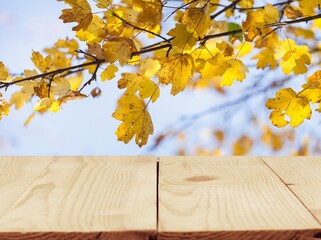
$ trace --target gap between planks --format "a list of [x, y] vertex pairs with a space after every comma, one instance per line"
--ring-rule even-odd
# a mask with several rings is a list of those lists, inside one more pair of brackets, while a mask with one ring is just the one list
[[291, 189], [286, 183], [277, 173], [262, 157], [257, 157], [271, 170], [284, 185], [298, 200], [302, 205], [310, 214], [320, 225], [321, 227], [321, 222], [312, 212], [308, 207], [299, 197], [296, 193], [296, 192]]

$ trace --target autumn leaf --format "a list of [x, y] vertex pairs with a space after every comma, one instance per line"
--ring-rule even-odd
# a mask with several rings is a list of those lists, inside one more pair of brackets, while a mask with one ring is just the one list
[[0, 81], [6, 81], [9, 75], [8, 71], [7, 67], [6, 69], [4, 65], [1, 61], [0, 64]]
[[159, 62], [159, 60], [155, 59], [155, 60], [151, 58], [147, 58], [149, 59], [142, 60], [140, 66], [140, 72], [145, 75], [145, 76], [149, 78], [153, 76], [160, 70], [161, 66]]
[[33, 51], [31, 59], [35, 66], [37, 68], [43, 73], [49, 71], [52, 66], [52, 60], [50, 55], [46, 56], [45, 58], [38, 52]]
[[220, 85], [223, 86], [230, 86], [232, 85], [234, 80], [241, 81], [246, 78], [246, 72], [248, 72], [249, 71], [247, 67], [245, 66], [243, 62], [237, 59], [235, 59], [228, 61], [228, 62], [230, 66], [231, 67], [227, 68], [223, 75], [222, 80]]
[[195, 46], [195, 45], [197, 41], [197, 36], [195, 32], [193, 30], [182, 24], [176, 24], [175, 28], [171, 29], [167, 34], [170, 36], [174, 37], [174, 38], [171, 45], [176, 46], [179, 48], [188, 50]]
[[308, 70], [306, 65], [310, 65], [311, 63], [311, 55], [308, 50], [308, 46], [297, 46], [294, 40], [290, 39], [285, 39], [287, 40], [280, 41], [279, 47], [276, 50], [275, 57], [278, 58], [282, 58], [280, 64], [282, 68], [282, 70], [285, 74], [289, 74], [293, 71], [295, 75], [302, 74], [306, 72]]
[[154, 83], [154, 82], [143, 75], [135, 73], [121, 73], [122, 77], [118, 82], [118, 86], [121, 90], [122, 89], [126, 88], [124, 95], [135, 95], [137, 91], [138, 91], [141, 98], [144, 99], [150, 97], [153, 103], [154, 102], [155, 102], [158, 98], [160, 94], [159, 86]]
[[258, 59], [257, 63], [256, 65], [258, 69], [260, 68], [264, 69], [269, 66], [270, 66], [271, 69], [273, 69], [277, 67], [277, 62], [274, 56], [274, 49], [270, 48], [264, 48], [264, 49], [260, 51], [257, 55], [253, 56], [252, 59]]
[[147, 143], [149, 136], [153, 134], [154, 130], [153, 124], [150, 115], [146, 109], [144, 102], [135, 95], [123, 95], [118, 101], [117, 108], [112, 115], [114, 118], [122, 122], [117, 129], [116, 133], [118, 140], [127, 143], [135, 136], [135, 141], [137, 145], [141, 147]]
[[291, 5], [287, 4], [284, 10], [284, 14], [287, 18], [292, 19], [296, 19], [302, 17], [303, 17], [303, 15], [301, 11], [294, 9]]
[[262, 10], [258, 10], [254, 11], [249, 11], [247, 15], [246, 21], [242, 23], [242, 26], [243, 32], [246, 32], [245, 36], [247, 41], [252, 41], [256, 36], [260, 34], [260, 29], [264, 27], [265, 24], [264, 13]]
[[253, 142], [248, 136], [244, 135], [243, 135], [234, 142], [233, 147], [233, 155], [237, 156], [240, 155], [244, 155], [251, 151], [252, 145], [253, 147]]
[[34, 110], [40, 112], [38, 113], [43, 113], [47, 111], [51, 106], [54, 101], [52, 98], [43, 98], [39, 100], [34, 107]]
[[195, 8], [190, 8], [186, 10], [182, 16], [181, 21], [182, 23], [197, 33], [198, 37], [203, 37], [208, 31], [211, 25], [211, 21], [209, 13], [208, 14], [207, 8], [197, 8], [193, 7]]
[[285, 118], [286, 115], [290, 118], [290, 122], [289, 122], [292, 127], [296, 127], [300, 125], [305, 119], [310, 119], [311, 115], [311, 110], [310, 106], [309, 101], [305, 96], [300, 96], [290, 88], [286, 88], [278, 91], [275, 98], [269, 98], [266, 103], [266, 108], [273, 110], [271, 113], [270, 118], [273, 124], [278, 127], [282, 127], [286, 125], [284, 121], [288, 122]]
[[64, 96], [68, 94], [68, 93], [71, 89], [71, 85], [70, 85], [69, 81], [63, 78], [54, 78], [51, 84], [50, 90], [50, 94], [55, 95], [53, 96], [58, 96], [59, 98]]
[[171, 93], [172, 95], [176, 95], [178, 93], [182, 91], [186, 88], [188, 81], [192, 76], [194, 71], [194, 62], [192, 57], [188, 54], [175, 54], [168, 57], [161, 61], [161, 68], [158, 73], [158, 77], [161, 83], [168, 85], [168, 84], [172, 84]]
[[104, 82], [105, 81], [108, 79], [109, 80], [113, 79], [115, 77], [115, 73], [119, 70], [118, 69], [114, 64], [109, 64], [111, 65], [108, 65], [104, 71], [102, 71], [100, 76], [102, 81]]
[[86, 30], [80, 29], [80, 30], [76, 32], [76, 36], [82, 41], [86, 41], [87, 43], [88, 44], [101, 42], [107, 36], [107, 32], [105, 29], [105, 24], [103, 20], [99, 17], [95, 15], [94, 14], [91, 22], [88, 26]]
[[65, 0], [65, 3], [69, 4], [72, 8], [70, 9], [66, 9], [62, 10], [62, 14], [59, 18], [63, 20], [64, 23], [77, 22], [78, 24], [79, 25], [73, 27], [72, 29], [73, 31], [86, 30], [90, 24], [93, 18], [90, 5], [87, 1], [88, 0]]
[[121, 66], [129, 62], [133, 52], [137, 51], [136, 47], [132, 39], [121, 37], [112, 37], [114, 38], [110, 38], [104, 43], [103, 48], [103, 50], [105, 58], [108, 62], [113, 63], [117, 60], [118, 60]]
[[10, 111], [10, 106], [8, 102], [2, 99], [0, 99], [0, 120], [2, 120], [3, 115], [8, 116]]

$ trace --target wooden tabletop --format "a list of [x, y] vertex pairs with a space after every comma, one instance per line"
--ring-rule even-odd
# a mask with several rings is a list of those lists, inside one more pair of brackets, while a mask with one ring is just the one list
[[177, 239], [218, 240], [312, 240], [321, 238], [321, 157], [162, 157], [147, 156], [107, 157], [81, 157], [0, 157], [0, 240], [58, 239], [151, 240], [172, 240]]

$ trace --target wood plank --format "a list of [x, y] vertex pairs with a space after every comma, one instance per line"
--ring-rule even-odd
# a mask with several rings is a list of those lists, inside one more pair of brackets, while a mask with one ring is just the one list
[[25, 189], [39, 177], [53, 159], [52, 157], [41, 158], [33, 157], [23, 157], [14, 156], [10, 157], [0, 157], [0, 193], [2, 193], [0, 196], [0, 218], [4, 213], [15, 201], [25, 190]]
[[294, 193], [302, 202], [316, 218], [321, 224], [321, 157], [262, 157], [262, 159], [282, 180]]
[[[48, 158], [40, 157], [33, 159], [29, 159], [26, 168], [32, 165], [30, 162], [34, 161], [38, 163], [40, 159], [50, 163], [42, 173], [25, 188], [24, 192], [10, 201], [14, 201], [0, 217], [0, 239], [21, 239], [16, 237], [36, 239], [125, 239], [129, 236], [133, 239], [145, 239], [156, 235], [156, 157], [62, 157]], [[10, 183], [12, 187], [20, 184], [16, 171], [6, 172], [10, 179]], [[0, 198], [8, 198], [4, 194]], [[16, 233], [28, 232], [24, 234], [16, 234]], [[2, 169], [0, 170], [2, 176]]]
[[160, 157], [159, 186], [159, 219], [158, 223], [159, 239], [163, 240], [176, 239], [271, 239], [281, 240], [297, 239], [316, 236], [321, 230], [321, 226], [295, 196], [265, 164], [262, 160], [256, 157]]

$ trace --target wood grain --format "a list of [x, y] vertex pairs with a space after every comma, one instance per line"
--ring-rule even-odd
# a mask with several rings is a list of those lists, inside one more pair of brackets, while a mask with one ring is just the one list
[[[156, 157], [35, 157], [33, 158], [23, 158], [18, 160], [14, 158], [0, 158], [0, 174], [1, 178], [0, 192], [7, 194], [0, 196], [0, 202], [5, 204], [1, 206], [0, 223], [0, 239], [20, 239], [16, 237], [24, 234], [12, 235], [12, 233], [26, 232], [34, 236], [47, 235], [52, 239], [59, 235], [58, 239], [64, 239], [64, 234], [70, 233], [68, 239], [74, 239], [72, 233], [87, 233], [95, 239], [99, 234], [99, 239], [115, 239], [121, 239], [125, 236], [137, 236], [132, 239], [145, 239], [156, 234]], [[42, 237], [30, 239], [50, 239]], [[22, 184], [23, 180], [27, 183]]]
[[321, 226], [303, 205], [260, 158], [254, 157], [160, 157], [159, 188], [159, 217], [158, 228], [160, 240], [179, 239], [270, 239], [280, 240], [310, 238], [320, 233]]
[[316, 218], [321, 224], [321, 157], [262, 157], [262, 159], [280, 178], [287, 186], [302, 202]]

